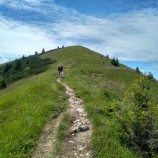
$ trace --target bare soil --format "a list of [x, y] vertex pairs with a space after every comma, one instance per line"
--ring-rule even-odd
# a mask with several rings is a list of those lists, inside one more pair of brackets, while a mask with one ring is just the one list
[[51, 158], [53, 152], [54, 146], [56, 139], [56, 134], [61, 121], [63, 116], [63, 115], [62, 113], [59, 117], [55, 118], [52, 117], [46, 124], [37, 143], [37, 145], [32, 157], [33, 158]]
[[62, 158], [90, 158], [92, 157], [91, 140], [92, 130], [92, 126], [86, 112], [85, 113], [83, 101], [75, 96], [75, 92], [69, 87], [67, 85], [63, 84], [65, 86], [66, 92], [69, 97], [69, 112], [73, 119], [73, 121], [68, 131], [68, 133], [61, 149], [61, 153], [59, 157]]

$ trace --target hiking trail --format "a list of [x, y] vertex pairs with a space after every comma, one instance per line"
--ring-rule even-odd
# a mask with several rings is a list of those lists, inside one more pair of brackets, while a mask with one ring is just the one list
[[33, 153], [32, 158], [51, 158], [52, 156], [52, 154], [54, 147], [55, 144], [57, 131], [63, 116], [63, 114], [62, 114], [56, 118], [54, 118], [52, 117], [45, 125], [44, 129], [43, 129], [41, 134], [37, 142], [37, 145], [34, 152]]
[[[91, 144], [92, 126], [84, 109], [83, 101], [79, 98], [76, 97], [73, 90], [68, 86], [66, 84], [62, 83], [60, 79], [56, 80], [63, 85], [69, 98], [68, 100], [69, 102], [69, 106], [67, 110], [66, 110], [72, 118], [72, 122], [68, 130], [68, 134], [67, 134], [63, 143], [61, 147], [59, 158], [91, 158], [92, 156]], [[37, 145], [34, 152], [33, 153], [32, 158], [51, 158], [54, 150], [55, 146], [56, 137], [58, 129], [63, 117], [63, 112], [62, 114], [56, 118], [51, 118], [46, 124], [37, 143]]]
[[76, 97], [73, 90], [68, 86], [66, 84], [62, 83], [60, 79], [56, 80], [61, 83], [65, 87], [66, 93], [69, 97], [69, 107], [68, 111], [70, 115], [73, 119], [73, 121], [68, 130], [68, 134], [65, 139], [65, 140], [61, 149], [60, 158], [90, 158], [92, 157], [91, 140], [92, 130], [92, 126], [89, 119], [88, 118], [87, 114], [84, 109], [83, 101], [79, 98]]

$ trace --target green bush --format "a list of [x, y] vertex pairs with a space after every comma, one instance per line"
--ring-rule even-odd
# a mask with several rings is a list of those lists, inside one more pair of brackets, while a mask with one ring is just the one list
[[155, 80], [153, 75], [150, 71], [147, 75], [146, 73], [146, 77], [150, 80]]
[[4, 68], [3, 71], [3, 73], [5, 73], [9, 71], [12, 67], [12, 64], [11, 63], [7, 63]]
[[136, 68], [136, 72], [141, 73], [141, 72], [137, 66]]
[[121, 103], [118, 103], [117, 107], [119, 106], [118, 110], [116, 110], [116, 115], [120, 123], [123, 133], [121, 137], [120, 137], [123, 144], [127, 145], [140, 154], [144, 157], [150, 158], [154, 156], [153, 155], [158, 153], [158, 130], [156, 127], [156, 115], [153, 113], [155, 112], [154, 108], [156, 107], [156, 103], [154, 102], [149, 90], [149, 81], [145, 78], [137, 80], [128, 90], [127, 90]]
[[119, 67], [119, 62], [118, 58], [114, 58], [111, 60], [111, 64], [117, 67], [118, 65]]
[[3, 89], [7, 87], [6, 81], [5, 80], [1, 80], [0, 83], [0, 89]]
[[108, 59], [109, 59], [109, 56], [108, 55], [104, 56]]

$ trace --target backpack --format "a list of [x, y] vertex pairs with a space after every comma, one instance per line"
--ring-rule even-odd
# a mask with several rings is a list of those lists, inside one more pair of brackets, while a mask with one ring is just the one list
[[62, 65], [58, 65], [58, 71], [62, 71], [63, 70], [63, 66]]

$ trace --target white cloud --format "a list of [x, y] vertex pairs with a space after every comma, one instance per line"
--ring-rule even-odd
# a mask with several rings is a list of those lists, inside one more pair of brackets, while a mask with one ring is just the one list
[[9, 21], [1, 18], [0, 25], [0, 35], [1, 33], [0, 42], [0, 49], [1, 47], [0, 54], [2, 56], [6, 56], [11, 55], [16, 57], [25, 54], [25, 55], [34, 54], [35, 51], [41, 52], [42, 48], [44, 48], [47, 50], [54, 48], [56, 48], [60, 43], [55, 39], [54, 39], [44, 31], [39, 28], [32, 26], [25, 26], [21, 24], [14, 21]]
[[1, 55], [0, 56], [0, 63], [4, 63], [9, 61], [7, 58]]
[[[114, 19], [99, 18], [95, 18], [90, 16], [86, 16], [78, 15], [78, 21], [74, 23], [70, 20], [62, 21], [52, 26], [54, 31], [63, 39], [67, 39], [71, 40], [76, 41], [80, 39], [78, 44], [82, 44], [102, 53], [108, 53], [114, 56], [121, 58], [121, 60], [149, 61], [157, 59], [158, 51], [158, 47], [157, 43], [158, 39], [158, 30], [157, 32], [158, 24], [158, 15], [152, 10], [147, 12], [139, 12], [126, 14]], [[96, 44], [91, 41], [95, 38]], [[85, 43], [85, 39], [90, 42]]]
[[0, 3], [0, 5], [7, 5], [5, 6], [10, 7], [14, 9], [25, 10], [42, 11], [37, 7], [39, 6], [45, 1], [47, 0], [13, 0], [15, 1], [11, 0], [1, 0]]
[[1, 4], [11, 5], [14, 4], [21, 4], [21, 2], [25, 2], [35, 4], [39, 4], [45, 0], [19, 0], [21, 1], [17, 0], [13, 0], [15, 1], [9, 0], [1, 0], [0, 3]]

